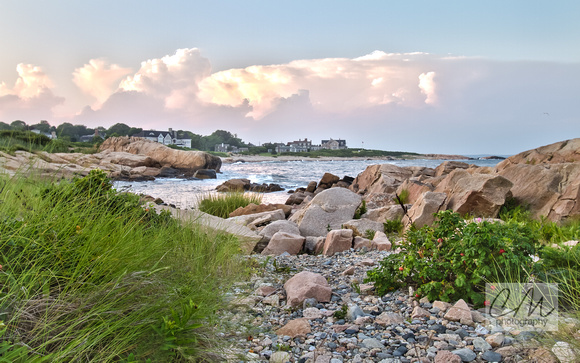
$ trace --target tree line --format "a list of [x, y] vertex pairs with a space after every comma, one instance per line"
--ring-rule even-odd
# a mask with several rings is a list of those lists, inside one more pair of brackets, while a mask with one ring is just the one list
[[[80, 141], [82, 136], [91, 135], [95, 135], [95, 131], [98, 131], [99, 138], [94, 138], [90, 141], [94, 143], [107, 138], [117, 136], [132, 136], [141, 132], [142, 128], [131, 127], [123, 123], [117, 123], [108, 128], [100, 127], [94, 128], [90, 128], [84, 125], [74, 125], [70, 123], [64, 123], [57, 126], [52, 126], [48, 121], [43, 120], [38, 123], [30, 125], [20, 120], [16, 120], [9, 124], [0, 121], [0, 130], [30, 131], [37, 130], [44, 134], [50, 134], [54, 131], [58, 139], [74, 142]], [[264, 153], [275, 148], [274, 144], [268, 143], [258, 147], [249, 143], [244, 142], [234, 134], [224, 130], [217, 130], [210, 135], [204, 136], [185, 130], [177, 130], [177, 138], [184, 138], [193, 140], [190, 148], [203, 151], [213, 151], [216, 144], [228, 144], [233, 147], [242, 148], [248, 148], [251, 153]]]

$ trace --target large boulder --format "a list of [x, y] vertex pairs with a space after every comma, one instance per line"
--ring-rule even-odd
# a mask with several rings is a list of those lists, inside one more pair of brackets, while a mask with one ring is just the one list
[[[396, 204], [394, 205], [386, 206], [368, 210], [366, 213], [361, 216], [362, 218], [369, 219], [373, 221], [383, 223], [388, 220], [399, 220], [403, 218], [404, 212], [400, 205]], [[407, 203], [404, 207], [408, 210], [413, 206]]]
[[249, 188], [251, 183], [249, 179], [243, 179], [239, 178], [241, 179], [231, 179], [226, 181], [217, 187], [215, 188], [219, 192], [241, 192], [249, 190]]
[[445, 202], [444, 209], [452, 210], [462, 215], [468, 214], [480, 217], [496, 217], [501, 207], [509, 196], [513, 183], [504, 177], [496, 175], [472, 173], [466, 170], [460, 169], [455, 169], [438, 185], [435, 191], [441, 193], [446, 193], [448, 197]]
[[496, 166], [496, 170], [500, 172], [511, 165], [522, 164], [532, 165], [545, 164], [549, 164], [572, 163], [580, 161], [580, 138], [576, 138], [551, 144], [534, 149], [522, 152], [516, 155], [512, 156], [501, 162]]
[[199, 169], [194, 173], [193, 177], [199, 179], [216, 179], [217, 177], [216, 171], [212, 169]]
[[264, 183], [263, 184], [251, 183], [251, 181], [247, 179], [231, 179], [227, 181], [216, 187], [217, 192], [238, 192], [249, 191], [259, 193], [266, 193], [280, 191], [284, 189], [280, 185], [271, 183], [272, 184], [268, 184]]
[[358, 193], [367, 195], [372, 194], [381, 194], [386, 193], [391, 194], [395, 192], [401, 183], [402, 183], [413, 175], [413, 171], [408, 169], [391, 164], [379, 164], [377, 165], [370, 165], [361, 173], [357, 176], [350, 187], [351, 190]]
[[445, 161], [435, 168], [435, 172], [434, 175], [435, 177], [447, 175], [456, 169], [465, 169], [469, 168], [469, 164], [463, 162], [455, 161]]
[[337, 183], [340, 179], [339, 177], [330, 173], [325, 173], [319, 182], [318, 185], [319, 188], [326, 189], [330, 188], [333, 184]]
[[296, 223], [286, 220], [278, 220], [271, 223], [262, 229], [258, 234], [269, 240], [272, 236], [278, 232], [284, 232], [292, 234], [300, 234], [300, 231]]
[[222, 163], [220, 158], [201, 151], [190, 151], [176, 150], [159, 143], [142, 138], [134, 137], [111, 137], [103, 142], [100, 147], [101, 152], [107, 150], [118, 152], [125, 152], [133, 154], [149, 156], [161, 165], [168, 166], [181, 170], [187, 175], [192, 175], [196, 170], [203, 169], [212, 169], [219, 172]]
[[390, 241], [384, 232], [377, 231], [374, 236], [372, 241], [371, 242], [371, 248], [376, 249], [380, 251], [390, 251], [392, 247], [392, 245]]
[[562, 141], [523, 152], [508, 158], [497, 165], [495, 171], [512, 182], [514, 186], [511, 191], [514, 198], [517, 202], [529, 208], [533, 217], [538, 218], [544, 216], [553, 221], [559, 221], [580, 214], [580, 162], [580, 138]]
[[323, 251], [324, 256], [331, 256], [338, 252], [346, 251], [352, 248], [353, 236], [353, 231], [350, 229], [341, 229], [337, 230], [333, 230], [328, 233], [324, 244]]
[[294, 307], [301, 306], [305, 299], [309, 298], [313, 298], [320, 302], [329, 302], [332, 294], [332, 290], [326, 279], [320, 274], [308, 271], [302, 271], [291, 278], [283, 285], [286, 292], [288, 305]]
[[275, 209], [277, 210], [259, 213], [228, 218], [227, 220], [232, 221], [235, 223], [246, 226], [255, 231], [258, 227], [266, 225], [274, 221], [281, 220], [285, 220], [285, 215], [282, 209]]
[[417, 201], [402, 219], [403, 225], [407, 228], [413, 223], [418, 229], [425, 225], [429, 225], [433, 223], [435, 219], [434, 214], [442, 210], [443, 205], [447, 197], [446, 193], [426, 192]]
[[273, 235], [265, 249], [262, 251], [261, 255], [279, 255], [287, 251], [290, 255], [297, 255], [302, 249], [306, 238], [298, 234], [294, 234], [283, 232], [278, 232]]
[[357, 176], [349, 188], [359, 194], [364, 195], [369, 209], [373, 209], [394, 204], [394, 198], [397, 191], [401, 184], [414, 175], [415, 171], [411, 169], [401, 167], [391, 164], [370, 165], [361, 173]]
[[368, 231], [372, 231], [373, 234], [376, 231], [384, 231], [384, 225], [383, 223], [364, 218], [359, 219], [354, 219], [343, 223], [343, 227], [347, 229], [351, 229], [354, 236], [360, 236], [364, 237]]
[[407, 199], [404, 203], [414, 204], [419, 198], [423, 193], [430, 191], [434, 191], [435, 187], [434, 185], [428, 182], [420, 181], [415, 178], [410, 178], [402, 183], [397, 190], [397, 195], [401, 196], [403, 192], [407, 193]]
[[333, 188], [322, 191], [318, 194], [301, 210], [290, 217], [290, 220], [298, 224], [300, 231], [303, 236], [325, 236], [330, 229], [339, 229], [344, 222], [352, 219], [356, 210], [360, 205], [362, 200], [361, 196], [345, 188]]
[[509, 180], [514, 184], [511, 190], [514, 199], [520, 204], [528, 207], [535, 219], [545, 216], [554, 221], [559, 221], [571, 216], [580, 214], [580, 163], [566, 163], [562, 164], [543, 164], [539, 165], [521, 164], [512, 164], [499, 168], [499, 174]]
[[248, 206], [244, 207], [240, 207], [235, 210], [229, 214], [229, 217], [234, 217], [244, 215], [260, 213], [280, 209], [284, 211], [286, 217], [288, 217], [291, 211], [292, 211], [292, 207], [284, 204], [261, 204], [257, 205], [251, 202]]
[[[101, 158], [100, 163], [108, 163], [126, 166], [131, 168], [142, 167], [140, 166], [159, 168], [162, 166], [158, 161], [151, 157], [146, 155], [134, 154], [122, 151], [114, 152], [110, 150], [105, 150], [100, 153], [99, 157]], [[45, 155], [51, 155], [46, 153]]]

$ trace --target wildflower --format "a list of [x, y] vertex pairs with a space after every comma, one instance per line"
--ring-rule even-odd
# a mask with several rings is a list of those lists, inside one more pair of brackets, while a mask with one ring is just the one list
[[490, 301], [486, 300], [485, 299], [484, 304], [485, 306], [489, 306], [490, 305]]
[[464, 256], [464, 253], [460, 253], [460, 256]]
[[403, 271], [404, 269], [404, 267], [402, 266], [398, 268], [400, 269], [398, 270]]
[[499, 252], [501, 256], [503, 254], [507, 252], [503, 249], [500, 249]]
[[495, 285], [492, 285], [490, 286], [491, 290], [495, 290], [496, 289]]

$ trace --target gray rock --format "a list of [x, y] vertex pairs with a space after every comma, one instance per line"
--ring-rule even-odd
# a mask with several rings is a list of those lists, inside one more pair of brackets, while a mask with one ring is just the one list
[[483, 338], [479, 337], [478, 337], [473, 340], [473, 343], [475, 351], [478, 351], [485, 352], [492, 349], [491, 345], [484, 340]]
[[483, 352], [482, 358], [484, 361], [491, 362], [501, 362], [502, 358], [502, 355], [496, 352], [494, 352], [490, 350]]
[[284, 220], [278, 220], [271, 223], [265, 227], [258, 233], [259, 235], [267, 238], [268, 240], [271, 239], [274, 234], [278, 232], [283, 232], [300, 235], [300, 232], [296, 223], [290, 221]]
[[362, 309], [357, 305], [350, 305], [348, 306], [347, 315], [347, 319], [351, 320], [352, 321], [356, 320], [358, 317], [362, 317], [365, 316], [365, 315]]
[[356, 210], [361, 203], [361, 196], [345, 188], [332, 188], [323, 191], [315, 196], [304, 209], [294, 214], [290, 219], [298, 224], [300, 231], [303, 236], [326, 236], [328, 229], [339, 229], [343, 223], [352, 219]]
[[384, 231], [384, 223], [380, 222], [373, 221], [369, 219], [362, 218], [360, 219], [354, 219], [343, 223], [343, 227], [349, 229], [353, 230], [353, 235], [356, 236], [366, 237], [366, 231], [372, 231], [373, 234], [376, 231]]
[[470, 362], [476, 359], [477, 355], [471, 350], [467, 348], [461, 348], [463, 349], [459, 349], [452, 351], [452, 353], [457, 355], [461, 358], [463, 362]]
[[370, 349], [376, 348], [380, 349], [384, 349], [385, 347], [378, 339], [372, 338], [367, 338], [369, 339], [364, 339], [362, 342], [363, 346]]

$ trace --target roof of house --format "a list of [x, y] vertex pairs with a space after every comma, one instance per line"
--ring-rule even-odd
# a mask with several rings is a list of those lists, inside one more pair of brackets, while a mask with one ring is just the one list
[[153, 137], [157, 138], [161, 134], [164, 138], [167, 134], [171, 134], [167, 131], [163, 131], [149, 130], [144, 130], [132, 136], [141, 137]]

